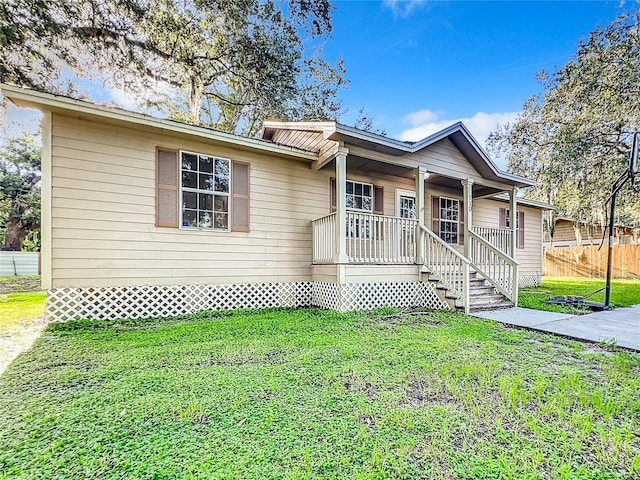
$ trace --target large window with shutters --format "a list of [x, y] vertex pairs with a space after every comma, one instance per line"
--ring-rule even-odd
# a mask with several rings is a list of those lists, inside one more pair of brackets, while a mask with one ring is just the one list
[[180, 151], [181, 179], [181, 227], [202, 228], [229, 231], [229, 216], [231, 175], [230, 160], [196, 153]]
[[249, 232], [250, 220], [250, 167], [248, 163], [240, 162], [205, 154], [157, 147], [156, 193], [156, 226], [227, 232]]

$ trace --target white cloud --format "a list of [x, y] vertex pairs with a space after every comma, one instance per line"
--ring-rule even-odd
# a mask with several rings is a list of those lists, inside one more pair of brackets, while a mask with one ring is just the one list
[[383, 3], [386, 6], [391, 9], [395, 18], [405, 18], [409, 16], [416, 8], [423, 6], [427, 4], [426, 0], [384, 0]]
[[[449, 126], [454, 123], [461, 121], [470, 131], [480, 145], [484, 145], [491, 131], [494, 131], [498, 125], [509, 123], [513, 123], [520, 112], [487, 113], [483, 112], [479, 112], [469, 118], [447, 119], [440, 119], [438, 115], [429, 110], [422, 110], [405, 115], [404, 119], [414, 127], [403, 131], [399, 134], [398, 139], [405, 141], [418, 141]], [[424, 121], [416, 123], [416, 119], [424, 118]], [[425, 112], [429, 112], [428, 116]]]
[[[399, 139], [405, 141], [418, 141], [447, 127], [461, 120], [478, 142], [480, 146], [484, 147], [489, 136], [492, 131], [496, 130], [497, 126], [507, 123], [513, 123], [516, 119], [520, 112], [487, 113], [483, 112], [479, 112], [468, 118], [448, 119], [439, 119], [440, 115], [436, 114], [430, 110], [427, 109], [409, 113], [403, 119], [413, 127], [403, 131], [398, 136]], [[492, 159], [498, 164], [499, 168], [506, 169], [506, 160], [501, 158]], [[420, 122], [415, 121], [420, 119], [424, 120]]]

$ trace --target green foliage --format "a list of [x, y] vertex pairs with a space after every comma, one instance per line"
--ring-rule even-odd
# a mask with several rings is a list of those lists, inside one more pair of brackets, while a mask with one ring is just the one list
[[[557, 214], [592, 223], [604, 224], [606, 216], [604, 203], [613, 182], [628, 167], [632, 133], [640, 129], [640, 50], [639, 15], [638, 11], [621, 16], [607, 26], [598, 28], [579, 43], [577, 52], [572, 60], [551, 75], [541, 72], [538, 76], [543, 92], [532, 97], [524, 104], [522, 113], [514, 123], [500, 128], [489, 137], [488, 146], [493, 154], [507, 156], [511, 171], [536, 179], [538, 184], [526, 196], [552, 203], [558, 207]], [[640, 224], [640, 193], [629, 186], [619, 195], [616, 221], [631, 226]]]
[[[604, 279], [547, 277], [543, 279], [541, 287], [520, 289], [518, 306], [540, 310], [580, 314], [589, 312], [589, 310], [584, 310], [569, 306], [551, 305], [545, 304], [548, 298], [556, 296], [583, 296], [603, 288], [606, 283]], [[612, 280], [612, 307], [625, 307], [640, 304], [640, 280]], [[601, 292], [588, 299], [589, 301], [604, 302], [605, 293]]]
[[23, 242], [28, 234], [33, 231], [38, 231], [40, 227], [40, 167], [41, 160], [39, 143], [35, 134], [25, 132], [22, 136], [9, 138], [0, 147], [0, 240], [0, 250], [21, 250]]
[[0, 80], [47, 89], [65, 90], [59, 81], [60, 63], [73, 69], [78, 75], [105, 82], [112, 87], [123, 88], [143, 107], [166, 113], [175, 119], [231, 132], [255, 133], [262, 119], [269, 116], [298, 120], [335, 118], [342, 109], [336, 93], [345, 86], [343, 61], [339, 60], [334, 64], [327, 61], [319, 47], [331, 32], [331, 6], [328, 0], [252, 0], [230, 1], [172, 0], [92, 0], [84, 1], [9, 0], [0, 7]]
[[0, 379], [0, 427], [4, 445], [0, 452], [0, 478], [330, 478], [334, 479], [413, 478], [511, 479], [532, 478], [633, 478], [638, 471], [640, 359], [635, 355], [607, 350], [548, 335], [510, 329], [495, 323], [446, 312], [405, 315], [387, 308], [371, 314], [275, 309], [266, 311], [238, 312], [217, 319], [206, 313], [191, 321], [74, 322], [74, 328], [50, 328], [29, 351], [17, 358]]

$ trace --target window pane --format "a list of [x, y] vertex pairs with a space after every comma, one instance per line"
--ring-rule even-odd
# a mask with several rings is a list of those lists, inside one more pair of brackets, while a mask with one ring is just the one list
[[192, 227], [196, 227], [197, 225], [197, 212], [194, 210], [185, 210], [187, 209], [183, 210], [183, 220], [182, 224], [183, 226]]
[[182, 169], [184, 170], [188, 170], [193, 171], [197, 170], [197, 156], [192, 154], [186, 153], [182, 153]]
[[220, 192], [229, 192], [229, 179], [228, 177], [220, 176], [216, 175], [215, 180], [215, 191]]
[[221, 212], [228, 213], [228, 197], [224, 196], [215, 196], [214, 209], [216, 213]]
[[349, 208], [355, 208], [355, 200], [353, 195], [347, 195], [346, 200], [346, 207]]
[[213, 177], [212, 175], [204, 174], [199, 174], [199, 189], [203, 190], [212, 191], [213, 191]]
[[372, 201], [370, 197], [364, 197], [362, 201], [362, 207], [363, 209], [368, 211], [372, 211]]
[[199, 197], [199, 208], [202, 210], [207, 210], [212, 211], [213, 209], [213, 195], [207, 194], [200, 194]]
[[183, 208], [190, 209], [197, 209], [197, 194], [192, 192], [183, 192]]
[[355, 183], [354, 186], [355, 190], [355, 194], [358, 195], [362, 195], [362, 184], [358, 183]]
[[212, 228], [212, 226], [213, 212], [207, 211], [199, 211], [199, 215], [198, 219], [199, 223], [199, 227], [204, 228]]
[[222, 213], [216, 212], [214, 215], [214, 228], [223, 229], [228, 229], [228, 216], [226, 213]]
[[363, 185], [363, 195], [366, 196], [371, 196], [371, 186], [369, 185]]
[[353, 192], [353, 182], [346, 181], [346, 190], [347, 194], [352, 194]]
[[200, 155], [199, 158], [199, 170], [202, 172], [209, 173], [213, 173], [213, 166], [214, 160], [213, 158], [208, 156]]
[[183, 187], [192, 188], [197, 188], [197, 173], [184, 171], [182, 173], [182, 185]]

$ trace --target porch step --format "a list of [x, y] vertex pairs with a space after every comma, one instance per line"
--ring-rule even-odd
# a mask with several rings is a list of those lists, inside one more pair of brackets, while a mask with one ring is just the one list
[[491, 310], [507, 309], [514, 307], [514, 304], [504, 299], [502, 301], [498, 302], [485, 303], [481, 303], [477, 304], [471, 303], [470, 310], [472, 312]]

